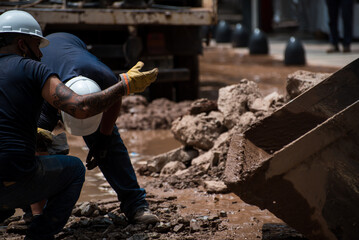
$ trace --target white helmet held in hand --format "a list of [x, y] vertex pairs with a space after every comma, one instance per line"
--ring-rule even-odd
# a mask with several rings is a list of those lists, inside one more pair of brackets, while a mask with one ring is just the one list
[[29, 35], [41, 38], [40, 48], [47, 46], [49, 44], [49, 40], [44, 37], [43, 36], [40, 25], [39, 24], [32, 15], [24, 11], [18, 10], [12, 10], [4, 12], [0, 16], [0, 33], [16, 33]]
[[[61, 112], [62, 118], [66, 131], [73, 135], [80, 136], [84, 136], [89, 135], [95, 132], [99, 126], [102, 118], [102, 113], [96, 115], [85, 119], [78, 119], [62, 111]], [[99, 85], [93, 80], [83, 76], [78, 76], [69, 80], [65, 85], [78, 94], [81, 95], [89, 94], [101, 91]]]

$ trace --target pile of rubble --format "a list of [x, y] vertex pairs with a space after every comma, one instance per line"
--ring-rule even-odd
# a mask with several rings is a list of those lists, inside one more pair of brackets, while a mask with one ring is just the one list
[[243, 79], [237, 84], [228, 86], [220, 89], [217, 103], [207, 99], [199, 99], [193, 102], [190, 107], [187, 114], [180, 117], [172, 122], [171, 130], [174, 136], [183, 146], [179, 148], [155, 157], [143, 164], [139, 171], [142, 174], [160, 178], [177, 188], [197, 187], [202, 184], [208, 192], [213, 192], [220, 193], [227, 192], [227, 188], [222, 181], [222, 174], [225, 166], [225, 162], [231, 137], [235, 133], [244, 131], [257, 121], [269, 115], [286, 102], [284, 97], [275, 92], [264, 97], [260, 93], [256, 83]]
[[128, 96], [123, 98], [120, 116], [119, 117], [116, 122], [116, 124], [119, 129], [134, 130], [164, 129], [169, 129], [173, 120], [186, 113], [191, 104], [191, 101], [185, 101], [178, 103], [163, 98], [154, 100], [150, 103], [141, 95], [134, 95], [132, 96]]
[[271, 114], [286, 103], [331, 75], [327, 73], [316, 73], [305, 71], [297, 71], [287, 77], [287, 95], [283, 96], [275, 92], [263, 97], [260, 92], [255, 82], [243, 79], [237, 84], [224, 87], [219, 90], [219, 96], [217, 102], [206, 99], [198, 99], [192, 103], [186, 114], [174, 120], [171, 126], [171, 130], [175, 138], [182, 143], [182, 147], [154, 157], [147, 161], [142, 163], [139, 174], [162, 178], [161, 181], [156, 180], [152, 183], [160, 188], [163, 182], [167, 182], [172, 186], [178, 189], [201, 186], [205, 188], [208, 193], [224, 193], [229, 191], [223, 181], [223, 174], [231, 136], [235, 133], [241, 133], [260, 120]]

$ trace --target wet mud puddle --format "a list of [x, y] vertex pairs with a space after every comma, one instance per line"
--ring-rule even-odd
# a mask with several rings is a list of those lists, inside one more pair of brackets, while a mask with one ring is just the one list
[[[121, 136], [126, 146], [130, 156], [131, 161], [135, 168], [148, 159], [159, 154], [166, 152], [181, 146], [179, 142], [174, 139], [170, 130], [148, 130], [144, 131], [120, 131]], [[104, 199], [116, 196], [115, 192], [111, 188], [102, 174], [98, 167], [90, 171], [86, 171], [86, 179], [79, 200], [80, 202], [87, 201]], [[77, 136], [67, 135], [68, 143], [70, 147], [70, 155], [79, 157], [85, 164], [88, 151], [88, 149], [82, 138]], [[140, 183], [140, 177], [138, 173], [137, 175]]]

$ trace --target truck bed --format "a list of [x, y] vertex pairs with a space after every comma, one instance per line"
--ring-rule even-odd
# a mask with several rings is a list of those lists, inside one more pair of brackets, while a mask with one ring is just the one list
[[[197, 26], [215, 24], [217, 15], [215, 6], [216, 2], [215, 0], [204, 0], [202, 6], [203, 7], [180, 7], [161, 5], [154, 6], [144, 9], [123, 9], [111, 7], [105, 8], [78, 8], [62, 7], [62, 5], [38, 4], [32, 7], [19, 8], [33, 15], [40, 24], [79, 24], [102, 25], [157, 25], [188, 25]], [[12, 7], [7, 7], [7, 9], [0, 9], [0, 14], [6, 10], [12, 9]]]

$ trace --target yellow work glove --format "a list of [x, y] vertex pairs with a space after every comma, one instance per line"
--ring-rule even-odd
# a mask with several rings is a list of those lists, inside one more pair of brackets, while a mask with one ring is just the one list
[[124, 83], [126, 87], [125, 94], [128, 95], [132, 93], [136, 93], [143, 92], [150, 84], [156, 80], [158, 74], [158, 70], [159, 69], [155, 68], [149, 71], [144, 72], [140, 72], [140, 71], [144, 64], [144, 63], [140, 61], [126, 73], [122, 74], [119, 75], [121, 79]]
[[47, 152], [47, 147], [51, 145], [53, 140], [53, 136], [51, 132], [47, 130], [41, 128], [37, 128], [36, 146], [36, 152]]
[[44, 140], [44, 141], [48, 142], [52, 142], [53, 138], [53, 136], [51, 132], [47, 130], [41, 128], [37, 128], [37, 136]]

